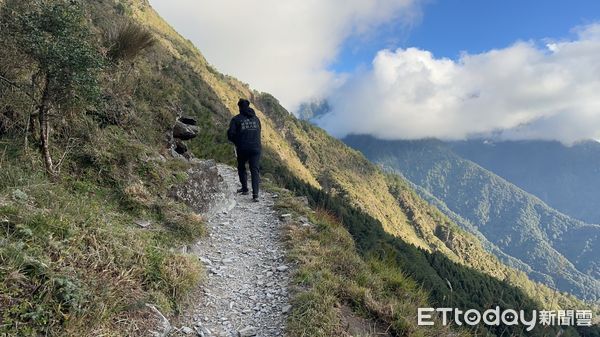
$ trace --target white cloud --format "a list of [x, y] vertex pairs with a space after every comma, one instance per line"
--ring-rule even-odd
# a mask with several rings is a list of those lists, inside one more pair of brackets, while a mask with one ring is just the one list
[[152, 5], [179, 31], [194, 42], [212, 64], [222, 71], [249, 83], [254, 88], [274, 94], [287, 107], [292, 109], [305, 100], [322, 95], [340, 82], [340, 75], [328, 70], [328, 66], [333, 62], [343, 41], [354, 34], [367, 34], [380, 25], [396, 22], [410, 23], [419, 14], [414, 0], [248, 0], [243, 1], [227, 0], [151, 0]]
[[567, 143], [583, 139], [600, 139], [600, 23], [576, 29], [577, 38], [569, 41], [553, 41], [543, 48], [531, 42], [519, 42], [506, 48], [473, 55], [464, 53], [458, 61], [436, 58], [429, 52], [413, 48], [380, 51], [373, 61], [372, 70], [356, 75], [331, 96], [333, 111], [320, 120], [319, 124], [337, 136], [353, 133], [371, 134], [385, 139], [410, 139], [428, 137], [447, 139], [460, 139], [475, 135], [499, 134], [503, 137], [513, 139], [557, 139]]

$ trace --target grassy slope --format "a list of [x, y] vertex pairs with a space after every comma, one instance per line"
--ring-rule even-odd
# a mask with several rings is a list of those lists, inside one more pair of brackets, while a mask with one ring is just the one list
[[[66, 178], [59, 182], [49, 182], [44, 174], [38, 157], [16, 153], [3, 155], [0, 164], [0, 220], [3, 230], [0, 252], [0, 306], [0, 334], [27, 336], [43, 333], [51, 336], [72, 335], [98, 335], [145, 334], [143, 321], [149, 320], [143, 303], [154, 303], [166, 314], [175, 312], [188, 291], [194, 287], [201, 275], [201, 267], [194, 257], [169, 251], [172, 247], [187, 243], [203, 233], [203, 221], [184, 206], [161, 199], [166, 185], [177, 180], [171, 173], [182, 170], [181, 164], [177, 162], [144, 161], [136, 156], [127, 160], [131, 167], [144, 172], [131, 182], [119, 181], [115, 186], [92, 179], [89, 175]], [[133, 223], [139, 218], [152, 220], [152, 231], [143, 230]], [[103, 155], [116, 154], [113, 148], [104, 148]], [[155, 180], [157, 176], [174, 177], [166, 180]]]
[[[186, 293], [195, 287], [202, 274], [199, 262], [192, 256], [177, 253], [173, 248], [191, 242], [203, 233], [203, 220], [182, 205], [166, 199], [168, 186], [184, 179], [187, 165], [176, 160], [160, 158], [160, 152], [164, 153], [164, 134], [171, 126], [176, 116], [168, 104], [169, 95], [181, 95], [181, 87], [169, 87], [175, 78], [166, 79], [156, 72], [155, 63], [170, 61], [162, 50], [156, 48], [137, 61], [134, 68], [114, 66], [106, 69], [101, 81], [104, 97], [95, 109], [53, 120], [52, 144], [55, 157], [65, 155], [61, 166], [62, 178], [57, 181], [47, 180], [36, 147], [23, 145], [22, 121], [28, 104], [20, 93], [5, 86], [1, 87], [0, 104], [3, 109], [15, 109], [17, 114], [13, 121], [16, 127], [0, 134], [0, 221], [2, 228], [0, 251], [0, 334], [11, 336], [32, 336], [37, 335], [62, 336], [146, 334], [150, 317], [144, 303], [154, 303], [166, 314], [176, 313], [184, 301]], [[107, 16], [93, 18], [97, 29], [115, 19], [118, 8], [103, 2], [94, 2], [92, 13], [101, 13]], [[25, 63], [13, 80], [25, 82], [33, 69]], [[133, 223], [137, 219], [152, 220], [151, 230], [143, 230]], [[107, 121], [116, 110], [120, 124], [110, 125]], [[208, 150], [217, 156], [221, 151], [217, 145]]]
[[341, 306], [350, 305], [357, 316], [365, 317], [371, 322], [371, 326], [380, 326], [378, 333], [387, 332], [394, 335], [427, 336], [465, 336], [472, 335], [467, 331], [454, 331], [440, 324], [430, 327], [421, 327], [416, 324], [415, 314], [418, 308], [429, 305], [429, 296], [418, 284], [395, 268], [376, 258], [365, 259], [358, 254], [353, 238], [335, 216], [323, 209], [311, 210], [301, 199], [295, 198], [286, 191], [281, 191], [276, 206], [284, 213], [292, 212], [295, 216], [286, 224], [286, 241], [291, 256], [299, 265], [294, 282], [300, 291], [293, 301], [293, 310], [289, 319], [288, 330], [292, 336], [346, 336], [351, 332], [348, 328], [348, 319], [342, 312]]

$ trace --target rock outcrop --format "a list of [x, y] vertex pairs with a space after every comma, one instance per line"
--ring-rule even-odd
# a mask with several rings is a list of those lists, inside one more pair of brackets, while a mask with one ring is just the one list
[[188, 140], [192, 139], [196, 137], [198, 133], [198, 127], [194, 124], [187, 124], [182, 121], [183, 120], [190, 122], [196, 123], [196, 121], [190, 118], [181, 118], [177, 120], [173, 128], [173, 138], [183, 140]]
[[191, 117], [187, 117], [179, 117], [175, 123], [172, 130], [169, 135], [169, 141], [172, 155], [175, 157], [183, 156], [182, 157], [188, 160], [192, 158], [192, 154], [188, 150], [188, 146], [183, 142], [190, 140], [198, 136], [199, 129], [197, 125], [197, 120]]
[[209, 215], [228, 210], [235, 206], [232, 190], [227, 185], [220, 174], [216, 163], [211, 160], [204, 160], [193, 159], [193, 167], [186, 172], [189, 178], [186, 182], [180, 185], [173, 186], [169, 193], [170, 197], [185, 203], [197, 212], [205, 215]]

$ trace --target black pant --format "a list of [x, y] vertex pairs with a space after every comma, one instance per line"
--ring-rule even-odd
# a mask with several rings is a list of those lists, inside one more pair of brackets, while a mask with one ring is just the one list
[[252, 184], [253, 196], [259, 196], [259, 185], [260, 181], [259, 164], [261, 152], [257, 151], [239, 150], [238, 148], [237, 153], [238, 170], [239, 178], [243, 190], [246, 191], [248, 190], [247, 181], [246, 162], [249, 162]]

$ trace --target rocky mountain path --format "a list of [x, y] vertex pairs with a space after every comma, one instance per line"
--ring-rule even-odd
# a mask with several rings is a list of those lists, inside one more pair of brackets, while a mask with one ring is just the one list
[[[208, 218], [208, 235], [190, 249], [205, 265], [207, 272], [192, 309], [180, 317], [170, 336], [238, 337], [253, 336], [283, 336], [287, 314], [290, 310], [288, 287], [290, 279], [290, 266], [285, 259], [285, 253], [281, 238], [283, 225], [273, 207], [276, 196], [267, 192], [262, 192], [260, 202], [252, 202], [251, 197], [232, 193], [235, 202], [230, 203], [233, 207], [228, 210], [218, 212]], [[235, 192], [238, 186], [236, 170], [224, 165], [218, 165], [218, 170], [228, 188]]]

